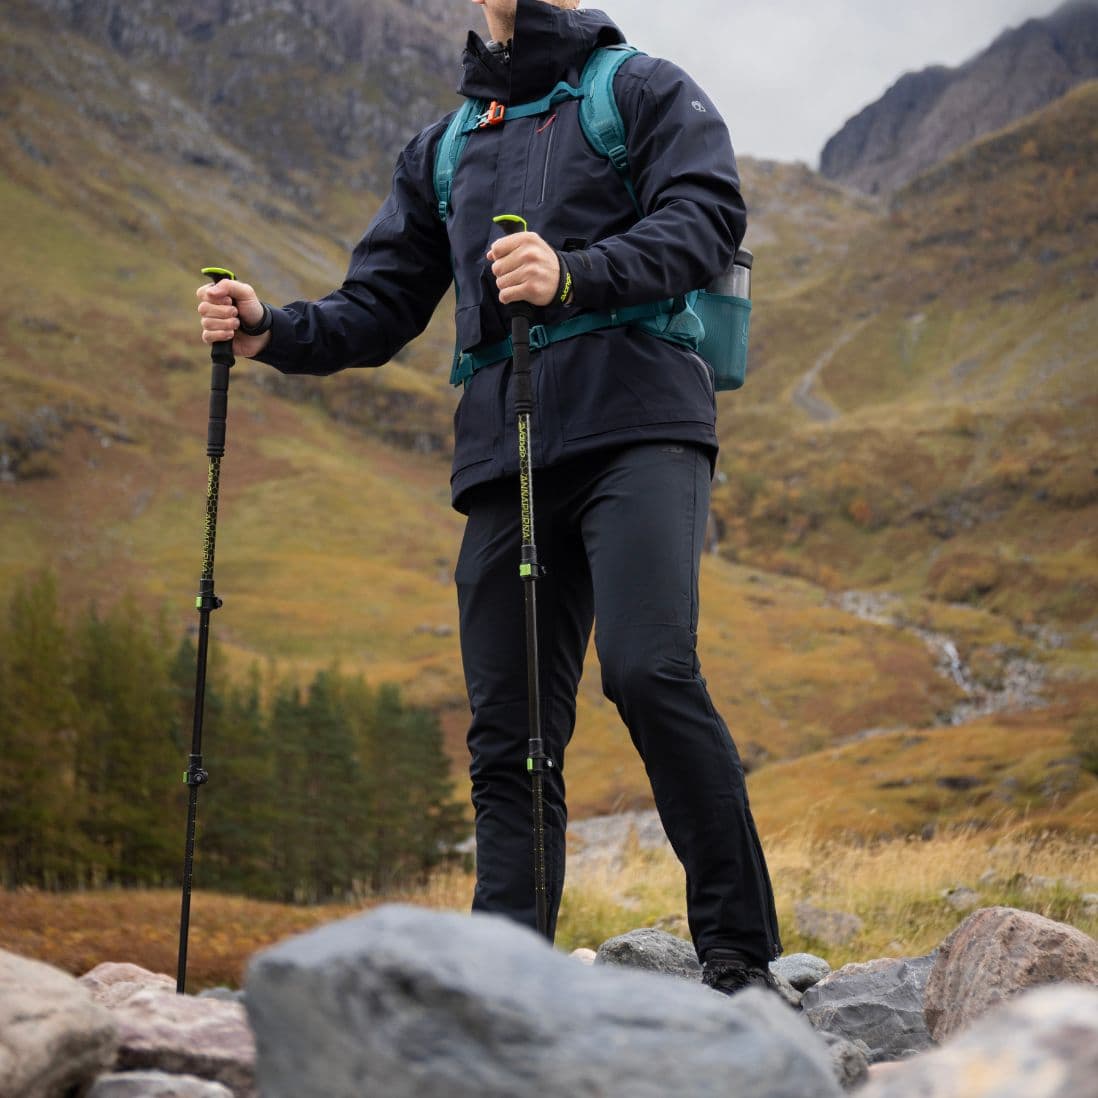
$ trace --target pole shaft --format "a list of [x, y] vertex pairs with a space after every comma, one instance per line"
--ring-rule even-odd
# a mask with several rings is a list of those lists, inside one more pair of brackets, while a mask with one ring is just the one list
[[198, 785], [190, 785], [189, 789], [186, 831], [186, 843], [183, 874], [176, 989], [178, 995], [185, 992], [193, 867], [194, 844], [196, 828]]
[[[196, 604], [199, 614], [199, 622], [191, 748], [184, 780], [188, 787], [188, 807], [185, 840], [176, 989], [179, 995], [185, 992], [191, 899], [199, 787], [208, 781], [208, 774], [203, 766], [202, 743], [211, 613], [222, 605], [215, 593], [214, 572], [220, 480], [220, 462], [225, 450], [225, 444], [230, 370], [234, 363], [231, 340], [214, 344], [211, 348], [211, 374], [207, 442], [208, 469], [202, 570]], [[226, 271], [212, 267], [202, 273], [212, 274], [216, 282], [230, 274]]]
[[527, 764], [531, 779], [533, 842], [533, 860], [536, 924], [539, 933], [549, 939], [544, 797], [544, 774], [549, 763], [542, 738], [536, 583], [540, 573], [535, 539], [532, 455], [532, 424], [533, 396], [529, 352], [529, 311], [516, 307], [512, 320], [512, 340], [514, 351], [514, 378], [517, 415], [521, 532], [520, 576], [524, 583], [529, 741]]

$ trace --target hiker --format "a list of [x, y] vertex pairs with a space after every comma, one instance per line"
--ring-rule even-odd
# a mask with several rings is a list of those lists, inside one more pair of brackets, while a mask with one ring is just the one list
[[[614, 702], [645, 765], [664, 828], [686, 872], [688, 921], [707, 984], [730, 993], [753, 983], [774, 987], [766, 965], [781, 952], [770, 880], [747, 800], [743, 769], [729, 732], [710, 700], [696, 654], [699, 567], [717, 447], [713, 372], [689, 346], [619, 318], [627, 308], [671, 301], [710, 283], [729, 267], [747, 224], [729, 132], [711, 101], [687, 74], [670, 62], [638, 54], [628, 57], [613, 77], [613, 95], [625, 126], [629, 181], [584, 138], [575, 97], [551, 103], [541, 113], [521, 114], [520, 105], [542, 100], [561, 82], [576, 87], [591, 51], [626, 41], [606, 14], [577, 10], [578, 0], [471, 0], [484, 8], [491, 40], [469, 33], [460, 91], [491, 106], [461, 151], [448, 198], [440, 203], [437, 155], [449, 115], [410, 141], [396, 163], [391, 192], [353, 253], [344, 285], [320, 300], [271, 308], [245, 282], [225, 281], [198, 289], [204, 341], [233, 340], [234, 351], [289, 373], [326, 375], [351, 366], [381, 366], [423, 330], [452, 280], [457, 288], [455, 382], [464, 387], [456, 415], [451, 502], [468, 519], [456, 567], [461, 650], [472, 717], [468, 733], [477, 850], [474, 907], [535, 926], [523, 585], [518, 579], [520, 538], [518, 462], [507, 305], [524, 300], [537, 308], [536, 320], [556, 338], [533, 352], [539, 577], [541, 721], [551, 768], [545, 778], [547, 934], [552, 939], [564, 877], [566, 816], [563, 762], [575, 721], [577, 687], [593, 622], [604, 693]], [[495, 214], [522, 215], [530, 230], [504, 236], [492, 221]], [[598, 327], [570, 337], [564, 323], [594, 317]]]

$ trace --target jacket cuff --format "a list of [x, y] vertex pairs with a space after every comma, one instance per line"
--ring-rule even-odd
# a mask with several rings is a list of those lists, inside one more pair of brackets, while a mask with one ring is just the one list
[[588, 309], [597, 309], [604, 306], [603, 281], [596, 273], [591, 250], [574, 250], [567, 253], [567, 264], [572, 277], [572, 305]]
[[270, 339], [264, 348], [254, 356], [254, 360], [265, 363], [285, 373], [299, 372], [294, 369], [292, 350], [295, 345], [294, 330], [294, 322], [284, 308], [271, 307]]
[[571, 307], [575, 305], [574, 283], [573, 276], [565, 253], [558, 250], [557, 255], [560, 268], [560, 275], [555, 300], [555, 304], [562, 307]]

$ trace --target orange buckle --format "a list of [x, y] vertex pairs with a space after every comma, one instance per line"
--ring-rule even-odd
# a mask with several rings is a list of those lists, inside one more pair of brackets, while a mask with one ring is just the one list
[[504, 120], [504, 117], [506, 108], [504, 104], [493, 100], [479, 120], [479, 128], [501, 124]]

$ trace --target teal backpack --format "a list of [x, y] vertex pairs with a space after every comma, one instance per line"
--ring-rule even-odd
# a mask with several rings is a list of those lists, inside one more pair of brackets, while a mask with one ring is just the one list
[[[586, 62], [578, 88], [561, 81], [548, 95], [529, 103], [508, 107], [471, 98], [455, 114], [439, 142], [434, 165], [434, 184], [440, 220], [448, 220], [454, 173], [471, 133], [508, 120], [544, 114], [568, 99], [579, 99], [580, 125], [589, 144], [600, 155], [609, 160], [620, 177], [640, 217], [644, 216], [630, 176], [624, 123], [613, 91], [613, 79], [622, 64], [640, 51], [628, 45], [596, 48]], [[716, 390], [736, 390], [744, 384], [751, 304], [751, 300], [695, 290], [679, 298], [603, 312], [585, 312], [556, 325], [533, 325], [530, 330], [531, 350], [539, 350], [550, 344], [599, 329], [632, 325], [697, 352], [714, 369]], [[450, 383], [462, 386], [480, 368], [512, 357], [511, 339], [469, 353], [456, 346]]]

